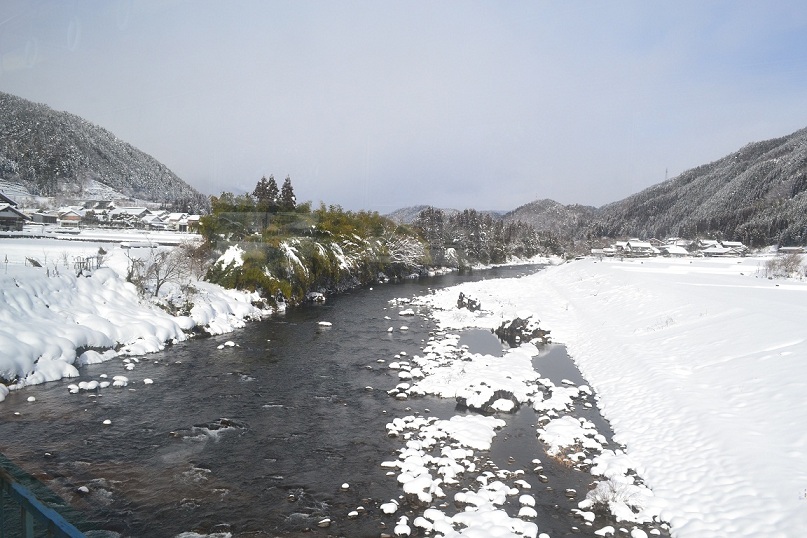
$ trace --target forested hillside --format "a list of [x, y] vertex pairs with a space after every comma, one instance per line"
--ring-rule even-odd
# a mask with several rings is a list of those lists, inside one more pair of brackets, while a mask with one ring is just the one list
[[803, 129], [788, 136], [749, 144], [738, 151], [716, 161], [687, 171], [679, 176], [644, 190], [625, 199], [602, 207], [597, 216], [582, 233], [597, 236], [619, 237], [624, 236], [653, 237], [680, 236], [693, 238], [697, 236], [741, 241], [750, 246], [761, 246], [766, 244], [803, 245], [807, 240], [807, 129]]
[[188, 185], [165, 166], [150, 156], [117, 138], [111, 133], [72, 114], [56, 111], [46, 106], [0, 92], [0, 178], [22, 185], [34, 195], [80, 197], [85, 187], [94, 180], [129, 197], [162, 203], [185, 211], [198, 212], [208, 206], [207, 198]]
[[521, 206], [503, 216], [503, 220], [507, 222], [523, 222], [529, 224], [537, 231], [550, 234], [560, 240], [566, 241], [576, 236], [580, 230], [588, 226], [597, 213], [597, 209], [591, 206], [576, 205], [564, 205], [549, 199], [544, 199], [531, 202]]

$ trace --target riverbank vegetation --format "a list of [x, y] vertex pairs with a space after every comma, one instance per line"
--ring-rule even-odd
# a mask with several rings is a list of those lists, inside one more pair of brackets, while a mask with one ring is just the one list
[[411, 225], [401, 225], [375, 212], [346, 210], [341, 207], [322, 203], [314, 210], [310, 202], [298, 204], [288, 176], [279, 190], [274, 177], [261, 178], [252, 193], [237, 195], [227, 192], [211, 197], [211, 213], [201, 218], [200, 230], [210, 251], [220, 257], [207, 273], [208, 280], [227, 287], [257, 291], [266, 299], [296, 303], [303, 301], [311, 292], [332, 293], [378, 281], [392, 280], [425, 273], [436, 267], [461, 269], [480, 264], [503, 263], [514, 256], [526, 258], [556, 250], [527, 224], [496, 221], [489, 216], [470, 209], [450, 217], [435, 209], [428, 209]]

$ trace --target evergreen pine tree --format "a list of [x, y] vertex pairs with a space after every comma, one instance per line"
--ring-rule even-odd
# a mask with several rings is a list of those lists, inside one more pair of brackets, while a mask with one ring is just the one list
[[264, 175], [256, 186], [253, 195], [256, 199], [259, 208], [263, 211], [275, 212], [277, 210], [279, 194], [278, 188], [273, 175], [270, 175], [268, 181]]
[[258, 181], [252, 194], [260, 206], [267, 204], [268, 198], [268, 181], [265, 175]]
[[273, 175], [270, 176], [268, 183], [268, 195], [270, 211], [272, 212], [276, 212], [278, 208], [279, 202], [279, 190]]
[[287, 176], [281, 189], [279, 205], [282, 211], [294, 211], [296, 207], [296, 200], [290, 178], [291, 177]]

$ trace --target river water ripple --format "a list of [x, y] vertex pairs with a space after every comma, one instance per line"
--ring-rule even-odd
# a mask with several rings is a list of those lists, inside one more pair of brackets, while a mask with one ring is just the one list
[[[385, 425], [394, 418], [429, 409], [431, 415], [449, 417], [457, 412], [454, 401], [425, 398], [400, 403], [386, 393], [398, 380], [378, 359], [390, 360], [397, 353], [419, 354], [431, 328], [428, 319], [399, 318], [389, 299], [425, 294], [430, 289], [483, 278], [513, 277], [539, 268], [511, 267], [357, 290], [329, 300], [323, 305], [301, 307], [224, 336], [195, 339], [138, 359], [130, 371], [121, 359], [81, 368], [81, 378], [50, 383], [10, 394], [0, 408], [0, 452], [67, 502], [79, 514], [71, 519], [91, 536], [173, 537], [185, 532], [230, 533], [234, 536], [377, 536], [392, 529], [396, 518], [382, 514], [379, 505], [401, 494], [397, 483], [379, 464], [400, 449], [400, 441], [385, 436]], [[514, 459], [530, 461], [538, 450], [532, 409], [526, 409], [505, 417], [509, 425], [498, 435], [491, 454], [504, 467]], [[543, 531], [559, 537], [570, 533], [569, 500], [559, 494], [544, 499], [539, 519], [564, 520], [556, 525], [539, 523]], [[101, 375], [129, 377], [129, 386], [69, 395], [67, 385], [83, 380], [102, 380]], [[490, 346], [493, 353], [498, 343], [468, 335], [472, 346]], [[363, 507], [359, 518], [347, 518], [348, 512]], [[316, 526], [325, 517], [332, 519], [327, 529]], [[555, 487], [562, 492], [569, 480], [561, 479]], [[560, 377], [573, 378], [574, 372], [562, 372]]]

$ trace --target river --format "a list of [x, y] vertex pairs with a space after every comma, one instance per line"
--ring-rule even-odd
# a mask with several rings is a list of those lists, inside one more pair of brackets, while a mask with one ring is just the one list
[[[394, 456], [402, 441], [386, 437], [384, 426], [395, 417], [428, 410], [432, 415], [449, 417], [457, 412], [455, 401], [428, 398], [399, 402], [385, 392], [399, 382], [379, 359], [389, 360], [398, 353], [418, 354], [432, 326], [426, 318], [399, 318], [389, 299], [426, 294], [431, 289], [470, 280], [515, 276], [541, 269], [534, 267], [509, 267], [375, 286], [330, 298], [325, 304], [303, 306], [223, 336], [194, 339], [127, 363], [120, 359], [80, 368], [81, 377], [12, 392], [0, 406], [0, 452], [69, 504], [68, 517], [91, 536], [173, 537], [186, 532], [240, 536], [376, 536], [391, 532], [396, 518], [382, 514], [378, 505], [400, 495], [399, 485], [379, 463]], [[568, 486], [584, 491], [590, 477], [550, 468], [543, 473], [555, 482], [537, 506], [542, 531], [561, 536], [578, 532], [568, 510], [574, 505], [562, 493]], [[535, 415], [530, 408], [510, 415], [491, 452], [505, 467], [508, 459], [536, 457]], [[68, 385], [83, 380], [111, 380], [121, 374], [129, 379], [128, 386], [70, 395]], [[497, 352], [498, 342], [483, 335], [468, 334], [465, 342]], [[559, 378], [574, 378], [574, 367], [569, 360], [556, 360], [562, 365]], [[326, 529], [316, 526], [325, 517], [332, 521]], [[348, 513], [362, 506], [359, 517], [347, 518]], [[410, 329], [387, 331], [404, 323]], [[543, 487], [533, 476], [536, 488]]]

